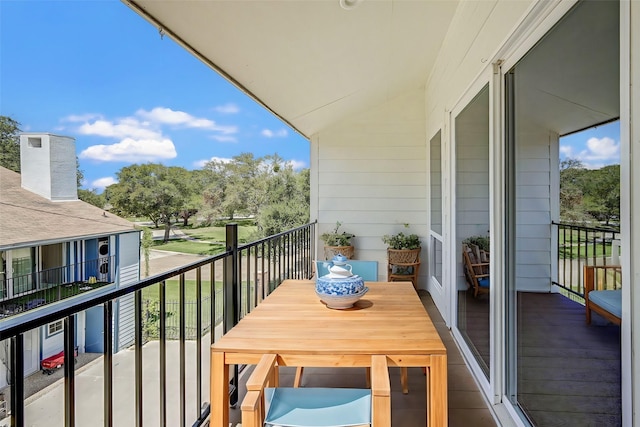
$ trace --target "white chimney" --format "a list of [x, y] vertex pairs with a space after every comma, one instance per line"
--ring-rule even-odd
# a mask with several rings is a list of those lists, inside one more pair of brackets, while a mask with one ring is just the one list
[[24, 133], [20, 135], [21, 155], [21, 177], [22, 187], [52, 201], [73, 201], [78, 200], [77, 193], [77, 173], [75, 143], [75, 138], [44, 133]]

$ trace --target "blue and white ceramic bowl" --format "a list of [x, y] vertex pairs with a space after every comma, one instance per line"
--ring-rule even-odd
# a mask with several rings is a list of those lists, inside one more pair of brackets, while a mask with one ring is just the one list
[[320, 293], [316, 291], [316, 293], [322, 302], [326, 304], [328, 308], [337, 309], [344, 309], [352, 307], [369, 289], [365, 286], [359, 293], [339, 296], [333, 295], [328, 295]]
[[341, 296], [357, 294], [361, 292], [365, 288], [363, 279], [359, 275], [354, 275], [346, 277], [336, 277], [330, 274], [324, 276], [318, 277], [316, 281], [316, 292], [326, 295]]

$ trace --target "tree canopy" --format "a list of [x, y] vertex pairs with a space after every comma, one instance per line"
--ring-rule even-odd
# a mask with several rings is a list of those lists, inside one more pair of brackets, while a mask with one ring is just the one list
[[608, 225], [612, 221], [620, 217], [620, 165], [610, 165], [597, 169], [588, 169], [577, 159], [566, 159], [560, 163], [560, 220], [576, 222], [596, 221], [603, 222]]
[[227, 161], [212, 160], [203, 167], [204, 197], [204, 216], [210, 221], [219, 217], [233, 218], [237, 216], [244, 216], [256, 218], [261, 235], [273, 234], [306, 223], [309, 217], [309, 171], [296, 172], [290, 164], [276, 154], [257, 158], [252, 153], [243, 153]]
[[309, 222], [309, 169], [297, 173], [291, 165], [275, 154], [259, 158], [250, 153], [243, 153], [226, 162], [212, 160], [201, 170], [189, 171], [181, 167], [170, 167], [152, 163], [124, 167], [117, 173], [118, 183], [110, 186], [105, 191], [108, 202], [112, 204], [114, 212], [126, 216], [147, 217], [157, 225], [165, 225], [165, 240], [168, 240], [172, 216], [181, 219], [184, 225], [188, 225], [188, 220], [197, 214], [199, 222], [210, 224], [219, 219], [232, 219], [239, 216], [254, 218], [261, 236], [273, 234]]
[[118, 183], [110, 185], [107, 189], [107, 198], [117, 213], [127, 216], [141, 216], [149, 218], [154, 222], [157, 227], [160, 222], [165, 225], [164, 241], [168, 241], [172, 215], [184, 209], [194, 192], [194, 188], [191, 184], [190, 172], [181, 167], [169, 167], [159, 164], [149, 163], [140, 165], [135, 164], [121, 169], [117, 174]]
[[20, 142], [19, 135], [21, 131], [20, 127], [20, 123], [8, 116], [0, 116], [0, 166], [1, 166], [16, 172], [20, 172]]

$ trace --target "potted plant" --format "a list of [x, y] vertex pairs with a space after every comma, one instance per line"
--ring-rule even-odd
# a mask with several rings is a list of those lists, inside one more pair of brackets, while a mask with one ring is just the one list
[[[418, 235], [412, 233], [407, 235], [403, 231], [392, 235], [384, 235], [381, 240], [388, 245], [387, 251], [388, 255], [388, 281], [401, 280], [411, 280], [415, 288], [417, 285], [417, 279], [420, 262], [421, 243]], [[404, 224], [405, 228], [409, 228], [409, 224]]]
[[350, 259], [352, 259], [354, 254], [354, 248], [351, 243], [351, 239], [356, 235], [342, 231], [340, 234], [339, 229], [342, 223], [338, 221], [334, 229], [330, 232], [326, 232], [320, 235], [320, 239], [325, 243], [324, 249], [325, 259], [330, 260], [337, 254], [341, 254]]
[[490, 236], [477, 236], [471, 236], [464, 239], [462, 243], [469, 245], [474, 245], [478, 246], [482, 250], [488, 252], [490, 251]]

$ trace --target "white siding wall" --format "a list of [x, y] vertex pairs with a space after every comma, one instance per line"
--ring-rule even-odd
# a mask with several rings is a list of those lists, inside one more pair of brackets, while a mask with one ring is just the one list
[[[118, 236], [119, 242], [118, 248], [119, 264], [119, 278], [118, 287], [125, 287], [134, 283], [140, 279], [140, 235], [138, 231]], [[134, 340], [134, 295], [130, 294], [123, 297], [118, 300], [118, 337], [116, 351], [130, 346]]]
[[[521, 120], [517, 137], [516, 197], [516, 287], [520, 290], [547, 292], [551, 291], [552, 235], [551, 221], [552, 217], [552, 176], [557, 175], [553, 168], [557, 169], [557, 164], [551, 160], [558, 158], [557, 136], [548, 130], [532, 125], [525, 127]], [[553, 185], [558, 186], [557, 180]]]
[[[319, 221], [318, 235], [333, 228], [337, 220], [343, 223], [341, 230], [356, 234], [354, 241], [356, 259], [379, 260], [379, 278], [386, 281], [386, 246], [381, 239], [382, 235], [404, 231], [403, 223], [410, 223], [409, 231], [422, 237], [423, 247], [420, 287], [426, 287], [426, 247], [428, 234], [427, 213], [427, 146], [425, 132], [423, 91], [418, 90], [387, 102], [370, 110], [346, 119], [339, 124], [312, 137], [311, 163], [317, 166], [317, 174], [311, 178], [318, 181], [317, 187], [312, 183], [311, 218]], [[323, 242], [318, 241], [318, 253], [321, 257]]]

